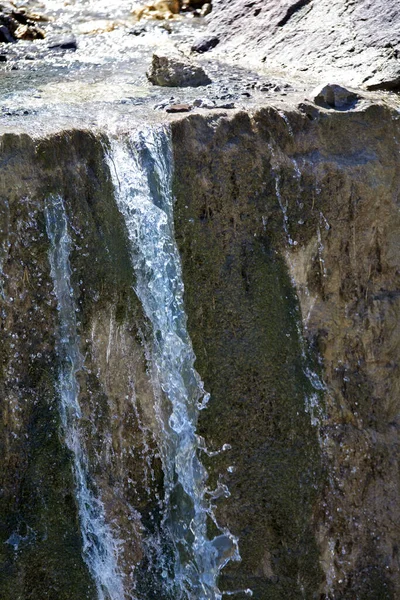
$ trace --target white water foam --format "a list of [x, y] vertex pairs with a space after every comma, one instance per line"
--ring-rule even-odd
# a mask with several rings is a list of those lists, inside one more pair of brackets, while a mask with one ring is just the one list
[[71, 284], [70, 252], [71, 242], [68, 232], [67, 218], [62, 197], [54, 196], [48, 198], [45, 209], [46, 229], [50, 244], [49, 257], [59, 317], [59, 339], [57, 345], [57, 350], [61, 365], [58, 378], [58, 388], [62, 424], [64, 431], [66, 445], [72, 454], [76, 496], [78, 505], [83, 548], [83, 556], [97, 589], [98, 600], [125, 600], [122, 578], [117, 567], [118, 544], [113, 538], [111, 530], [105, 520], [104, 508], [101, 501], [91, 489], [88, 472], [88, 459], [79, 432], [79, 421], [81, 417], [81, 409], [79, 403], [79, 386], [76, 374], [83, 366], [79, 348], [79, 338], [77, 332], [76, 311]]
[[[164, 484], [166, 496], [164, 525], [175, 548], [174, 578], [178, 597], [200, 600], [216, 600], [222, 598], [217, 583], [218, 574], [229, 560], [240, 560], [237, 541], [231, 533], [218, 527], [207, 494], [213, 498], [206, 486], [207, 472], [197, 456], [203, 445], [196, 433], [198, 411], [206, 405], [208, 398], [201, 380], [194, 367], [195, 357], [187, 330], [183, 299], [183, 287], [180, 258], [174, 236], [172, 182], [173, 167], [170, 135], [167, 128], [143, 128], [134, 134], [111, 138], [108, 161], [115, 188], [117, 203], [125, 221], [130, 243], [131, 257], [136, 279], [136, 292], [153, 329], [152, 356], [154, 385], [161, 388], [168, 405], [167, 411], [161, 401], [158, 410], [160, 433], [159, 442], [163, 460]], [[207, 536], [207, 518], [213, 519], [221, 534], [211, 540]]]

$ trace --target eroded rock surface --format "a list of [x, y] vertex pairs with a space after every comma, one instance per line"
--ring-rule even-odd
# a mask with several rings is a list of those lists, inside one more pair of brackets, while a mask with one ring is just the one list
[[344, 0], [255, 0], [249, 3], [244, 0], [214, 0], [213, 11], [210, 16], [210, 30], [221, 36], [225, 41], [224, 51], [238, 60], [253, 61], [257, 64], [264, 63], [267, 68], [302, 76], [307, 75], [317, 80], [334, 80], [352, 86], [362, 85], [371, 89], [395, 89], [399, 85], [400, 69], [400, 9], [397, 0], [377, 0], [373, 2], [366, 0], [351, 2]]
[[212, 82], [202, 66], [195, 63], [185, 56], [184, 54], [177, 51], [168, 50], [165, 52], [160, 51], [153, 54], [151, 66], [147, 72], [147, 76], [150, 82], [156, 85], [164, 87], [197, 87], [207, 85]]
[[[221, 578], [223, 588], [253, 589], [255, 598], [392, 599], [400, 595], [398, 544], [400, 515], [398, 366], [399, 213], [399, 123], [397, 114], [379, 105], [356, 111], [336, 111], [313, 108], [313, 112], [262, 110], [251, 117], [242, 112], [231, 119], [190, 117], [174, 126], [177, 206], [176, 231], [182, 255], [189, 326], [201, 375], [211, 395], [209, 409], [201, 415], [201, 432], [213, 449], [227, 442], [233, 447], [208, 464], [212, 474], [228, 485], [231, 497], [218, 500], [218, 519], [239, 537], [243, 562], [224, 571]], [[302, 313], [304, 343], [296, 327], [296, 301], [290, 281], [295, 283]], [[304, 351], [308, 346], [315, 360], [308, 363]]]
[[144, 594], [161, 593], [152, 587], [157, 580], [149, 575], [140, 532], [143, 526], [156, 527], [161, 476], [159, 460], [154, 451], [154, 396], [143, 348], [146, 325], [140, 306], [132, 288], [133, 281], [122, 219], [113, 200], [113, 189], [105, 168], [101, 141], [87, 132], [72, 132], [35, 142], [27, 136], [7, 135], [2, 137], [1, 155], [2, 179], [0, 187], [1, 339], [1, 376], [0, 442], [2, 459], [0, 469], [0, 595], [1, 599], [57, 597], [61, 600], [90, 600], [99, 597], [83, 556], [72, 456], [65, 443], [66, 432], [60, 421], [59, 356], [57, 348], [60, 326], [49, 261], [49, 243], [45, 228], [44, 203], [58, 194], [64, 199], [72, 241], [70, 260], [72, 293], [79, 313], [80, 348], [86, 367], [79, 375], [79, 400], [83, 415], [80, 424], [80, 435], [90, 466], [89, 483], [101, 497], [107, 520], [119, 542], [118, 562], [127, 587], [132, 585], [133, 565], [144, 562], [143, 578], [135, 576], [135, 584]]

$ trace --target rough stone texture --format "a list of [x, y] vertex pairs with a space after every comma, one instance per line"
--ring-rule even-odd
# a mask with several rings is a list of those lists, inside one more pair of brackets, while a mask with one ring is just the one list
[[205, 36], [195, 40], [191, 47], [191, 52], [203, 53], [208, 51], [216, 47], [219, 43], [219, 38], [216, 36]]
[[79, 334], [86, 368], [79, 373], [82, 442], [86, 448], [91, 467], [91, 483], [104, 504], [107, 520], [120, 542], [119, 563], [128, 587], [132, 585], [134, 566], [142, 565], [135, 575], [135, 586], [144, 595], [160, 595], [161, 576], [154, 575], [143, 553], [141, 534], [157, 527], [162, 478], [155, 448], [154, 393], [145, 356], [146, 323], [132, 288], [133, 278], [122, 219], [113, 200], [113, 190], [103, 158], [103, 145], [89, 133], [74, 131], [34, 142], [26, 136], [3, 135], [1, 149], [2, 178], [0, 183], [1, 219], [0, 257], [2, 266], [1, 309], [1, 385], [0, 440], [2, 458], [0, 468], [0, 596], [2, 600], [58, 598], [62, 600], [94, 600], [97, 595], [82, 556], [82, 548], [70, 454], [65, 445], [59, 417], [57, 384], [58, 360], [56, 349], [59, 328], [58, 315], [49, 268], [48, 247], [43, 210], [45, 197], [60, 193], [64, 199], [72, 241], [71, 264], [74, 295], [79, 312]]
[[148, 80], [155, 85], [166, 87], [196, 87], [210, 84], [211, 80], [201, 66], [196, 64], [181, 53], [168, 51], [167, 53], [158, 52], [153, 54], [151, 65], [147, 73]]
[[268, 0], [214, 0], [210, 21], [210, 30], [226, 41], [218, 49], [229, 57], [248, 62], [253, 60], [258, 67], [263, 60], [266, 68], [293, 75], [308, 76], [319, 81], [332, 80], [352, 86], [364, 86], [371, 89], [394, 89], [400, 86], [400, 8], [398, 0], [356, 0]]
[[[398, 297], [400, 265], [399, 238], [399, 155], [400, 133], [397, 113], [378, 105], [345, 112], [303, 107], [301, 111], [260, 110], [252, 118], [244, 114], [204, 119], [194, 115], [174, 125], [177, 206], [176, 233], [182, 256], [189, 330], [193, 340], [198, 369], [211, 396], [209, 408], [201, 414], [201, 431], [213, 450], [228, 442], [233, 448], [209, 462], [213, 482], [220, 476], [230, 489], [231, 497], [217, 501], [217, 518], [239, 536], [242, 562], [224, 570], [220, 585], [229, 589], [253, 589], [255, 599], [320, 598], [348, 600], [396, 599], [400, 593], [398, 541], [400, 517], [399, 438], [399, 316]], [[307, 364], [296, 327], [296, 303], [284, 263], [288, 266], [300, 300], [305, 344], [320, 366], [326, 389], [323, 402], [312, 396], [309, 378], [303, 377]]]
[[319, 86], [312, 94], [312, 98], [315, 103], [326, 108], [333, 108], [339, 110], [348, 110], [355, 107], [358, 100], [360, 100], [360, 96], [356, 93], [336, 84], [329, 84], [324, 86]]
[[[400, 231], [399, 113], [362, 100], [354, 110], [336, 111], [303, 102], [299, 107], [265, 108], [250, 115], [243, 112], [230, 116], [193, 114], [173, 122], [177, 236], [182, 258], [188, 324], [197, 357], [197, 367], [211, 396], [209, 408], [201, 413], [199, 429], [211, 451], [229, 443], [232, 448], [213, 457], [202, 455], [210, 472], [210, 490], [227, 483], [232, 495], [215, 499], [217, 519], [239, 537], [242, 562], [228, 565], [219, 580], [222, 590], [253, 589], [255, 600], [395, 600], [400, 596], [399, 557], [399, 347]], [[114, 201], [101, 140], [86, 132], [74, 131], [34, 141], [27, 136], [3, 135], [1, 148], [0, 215], [0, 259], [2, 267], [0, 349], [1, 353], [0, 462], [0, 598], [6, 600], [93, 600], [97, 597], [81, 554], [81, 543], [69, 454], [65, 448], [58, 415], [56, 342], [58, 325], [49, 267], [42, 201], [51, 193], [64, 196], [73, 244], [71, 256], [73, 293], [79, 312], [79, 331], [86, 369], [79, 374], [82, 436], [90, 458], [92, 482], [104, 502], [107, 519], [122, 542], [119, 560], [127, 582], [135, 581], [139, 598], [165, 598], [162, 573], [144, 555], [143, 534], [157, 529], [162, 495], [162, 477], [156, 445], [155, 393], [147, 364], [149, 330], [135, 295], [124, 226]]]

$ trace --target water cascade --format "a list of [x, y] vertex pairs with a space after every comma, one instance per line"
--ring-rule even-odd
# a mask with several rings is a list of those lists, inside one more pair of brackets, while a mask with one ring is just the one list
[[206, 488], [207, 472], [197, 456], [203, 445], [196, 433], [198, 413], [207, 404], [208, 396], [194, 367], [195, 357], [187, 330], [183, 299], [183, 286], [180, 260], [174, 236], [172, 182], [173, 166], [170, 136], [167, 128], [148, 128], [131, 135], [112, 139], [107, 159], [115, 187], [117, 203], [126, 223], [130, 244], [131, 257], [136, 279], [136, 291], [153, 331], [152, 348], [152, 376], [155, 388], [162, 390], [157, 408], [159, 425], [159, 444], [163, 462], [165, 497], [163, 525], [163, 538], [169, 538], [174, 549], [173, 575], [164, 574], [166, 587], [175, 586], [175, 597], [213, 600], [222, 597], [217, 585], [217, 575], [230, 559], [239, 560], [237, 541], [229, 531], [222, 531], [213, 539], [209, 539], [207, 533], [207, 520], [215, 521], [210, 501], [216, 494], [227, 493], [226, 489], [219, 489], [214, 493]]
[[122, 579], [117, 568], [117, 544], [105, 519], [104, 508], [101, 501], [92, 490], [89, 474], [89, 465], [83, 442], [80, 435], [79, 424], [81, 413], [79, 402], [79, 386], [76, 373], [83, 367], [83, 362], [79, 349], [79, 338], [77, 332], [76, 309], [70, 279], [71, 272], [69, 259], [71, 242], [68, 232], [67, 218], [62, 198], [58, 197], [49, 197], [45, 211], [47, 232], [50, 242], [49, 258], [59, 316], [59, 329], [58, 352], [60, 363], [60, 369], [58, 379], [61, 419], [65, 437], [65, 442], [73, 457], [73, 466], [83, 545], [83, 556], [97, 588], [98, 600], [121, 600], [125, 599]]

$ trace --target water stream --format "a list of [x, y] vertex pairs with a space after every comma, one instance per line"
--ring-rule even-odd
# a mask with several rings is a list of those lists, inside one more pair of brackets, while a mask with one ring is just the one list
[[76, 373], [84, 367], [79, 348], [79, 338], [77, 333], [76, 310], [70, 278], [71, 272], [69, 259], [71, 242], [68, 232], [67, 218], [62, 198], [57, 196], [48, 198], [45, 210], [46, 228], [50, 243], [49, 257], [59, 317], [59, 336], [57, 347], [60, 364], [58, 384], [61, 418], [66, 444], [72, 455], [76, 494], [83, 545], [83, 556], [97, 588], [98, 600], [125, 600], [122, 578], [117, 567], [117, 542], [113, 538], [111, 530], [106, 522], [103, 504], [93, 490], [89, 475], [89, 468], [87, 456], [79, 429], [79, 422], [82, 416], [79, 401], [79, 386]]
[[162, 390], [158, 408], [159, 442], [163, 463], [165, 495], [164, 536], [170, 539], [174, 549], [173, 582], [166, 580], [165, 585], [174, 585], [175, 597], [189, 598], [199, 600], [214, 600], [222, 597], [217, 585], [218, 573], [230, 559], [239, 560], [237, 541], [229, 532], [219, 529], [220, 535], [210, 540], [207, 534], [207, 524], [210, 519], [216, 524], [210, 501], [212, 494], [207, 488], [207, 473], [198, 456], [202, 443], [196, 433], [198, 411], [206, 405], [208, 398], [200, 378], [194, 367], [195, 357], [187, 329], [183, 298], [183, 286], [180, 259], [174, 236], [172, 183], [173, 167], [170, 133], [166, 127], [143, 129], [133, 134], [111, 138], [108, 160], [110, 171], [113, 179], [118, 206], [125, 220], [130, 243], [131, 257], [136, 279], [136, 292], [153, 329], [152, 352], [152, 364], [154, 387]]

